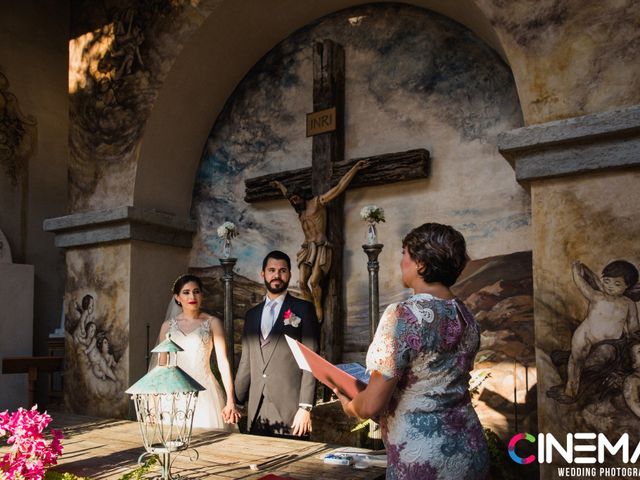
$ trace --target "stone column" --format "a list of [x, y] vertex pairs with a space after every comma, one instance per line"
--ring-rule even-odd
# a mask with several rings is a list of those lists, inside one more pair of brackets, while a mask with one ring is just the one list
[[[367, 265], [369, 274], [369, 310], [370, 332], [370, 340], [372, 341], [376, 331], [380, 316], [379, 311], [379, 285], [378, 278], [379, 266], [378, 257], [383, 247], [383, 244], [365, 244], [362, 247], [368, 257], [368, 261]], [[372, 441], [372, 448], [377, 449], [382, 448], [382, 439], [380, 425], [372, 421], [369, 425], [369, 436]]]
[[124, 391], [146, 373], [147, 337], [152, 346], [155, 342], [172, 296], [172, 282], [180, 274], [186, 272], [192, 236], [196, 228], [195, 221], [153, 211], [126, 206], [102, 211], [81, 213], [45, 220], [44, 230], [56, 233], [55, 245], [65, 249], [66, 277], [64, 306], [65, 320], [65, 371], [64, 390], [65, 406], [75, 413], [121, 418], [130, 417], [133, 411], [129, 398]]
[[[640, 267], [640, 154], [640, 106], [531, 126], [504, 133], [498, 139], [500, 152], [513, 164], [517, 180], [530, 189], [532, 202], [534, 299], [539, 433], [550, 433], [564, 445], [567, 433], [586, 432], [603, 432], [611, 442], [617, 442], [623, 432], [630, 433], [629, 445], [638, 444], [637, 416], [633, 412], [634, 400], [624, 391], [634, 375], [621, 373], [621, 385], [593, 383], [596, 376], [616, 378], [617, 361], [629, 361], [633, 356], [631, 337], [625, 332], [637, 330], [638, 326], [628, 325], [623, 316], [604, 315], [592, 305], [597, 300], [601, 308], [625, 305], [633, 309], [634, 301], [620, 293], [610, 294], [603, 292], [600, 283], [603, 271], [613, 261], [622, 261], [626, 267], [609, 275], [620, 277], [623, 271], [637, 271]], [[571, 351], [574, 334], [578, 328], [592, 340], [586, 359], [574, 356], [582, 366], [588, 365], [589, 374], [575, 377], [575, 391], [567, 387], [567, 352]], [[556, 455], [553, 462], [540, 465], [540, 478], [557, 478], [557, 466], [568, 466]], [[601, 466], [624, 466], [620, 455], [610, 455]], [[520, 431], [533, 431], [523, 424]]]
[[233, 269], [237, 260], [236, 258], [222, 258], [219, 259], [224, 271], [223, 277], [224, 289], [224, 325], [226, 342], [227, 356], [231, 369], [232, 377], [235, 377], [234, 333], [233, 312]]
[[370, 334], [370, 340], [372, 341], [378, 324], [380, 315], [379, 310], [379, 285], [378, 278], [379, 266], [378, 257], [383, 247], [383, 244], [372, 244], [374, 245], [365, 244], [362, 247], [368, 257], [368, 262], [367, 264], [369, 276], [369, 312]]

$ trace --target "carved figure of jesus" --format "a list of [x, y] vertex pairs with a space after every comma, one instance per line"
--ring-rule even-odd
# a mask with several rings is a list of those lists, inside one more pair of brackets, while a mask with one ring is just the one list
[[332, 257], [332, 247], [328, 241], [326, 233], [327, 219], [326, 205], [344, 192], [358, 171], [368, 167], [368, 162], [361, 160], [356, 163], [339, 181], [336, 185], [323, 194], [309, 198], [305, 198], [302, 192], [296, 188], [288, 189], [279, 181], [270, 182], [274, 188], [278, 188], [289, 201], [298, 215], [304, 235], [304, 242], [301, 246], [301, 250], [297, 254], [297, 263], [299, 270], [299, 286], [302, 293], [308, 300], [313, 302], [319, 323], [323, 319], [322, 296], [321, 280], [329, 273]]

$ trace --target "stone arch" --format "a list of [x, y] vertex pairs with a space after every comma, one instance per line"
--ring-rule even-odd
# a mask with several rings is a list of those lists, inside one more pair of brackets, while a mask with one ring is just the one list
[[[140, 146], [134, 194], [134, 206], [167, 212], [183, 217], [189, 216], [195, 176], [209, 131], [228, 98], [247, 72], [268, 50], [297, 29], [323, 16], [359, 4], [353, 0], [334, 0], [319, 2], [311, 0], [290, 0], [277, 2], [256, 2], [249, 11], [238, 2], [226, 1], [214, 10], [187, 42], [166, 78], [149, 119]], [[456, 2], [442, 2], [435, 0], [420, 0], [407, 3], [442, 14], [464, 25], [473, 31], [505, 59], [505, 55], [498, 37], [485, 16], [472, 0]], [[218, 41], [224, 37], [224, 44]]]

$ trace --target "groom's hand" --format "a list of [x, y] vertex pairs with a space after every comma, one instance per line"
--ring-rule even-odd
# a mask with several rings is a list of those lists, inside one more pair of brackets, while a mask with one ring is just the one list
[[229, 424], [237, 424], [241, 416], [241, 414], [234, 403], [228, 403], [223, 409], [221, 413], [224, 421]]
[[292, 435], [297, 436], [303, 436], [311, 433], [312, 430], [311, 413], [303, 408], [299, 408], [294, 418], [293, 423], [291, 426]]

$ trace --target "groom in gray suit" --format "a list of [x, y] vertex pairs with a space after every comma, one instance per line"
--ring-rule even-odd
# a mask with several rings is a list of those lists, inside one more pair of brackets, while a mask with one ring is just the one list
[[289, 256], [280, 251], [271, 251], [263, 261], [261, 276], [267, 290], [265, 300], [251, 309], [246, 314], [243, 333], [241, 358], [235, 380], [235, 391], [239, 405], [248, 401], [247, 414], [247, 431], [254, 434], [274, 436], [308, 436], [311, 431], [311, 410], [315, 401], [315, 379], [310, 373], [299, 368], [284, 337], [285, 333], [315, 351], [319, 348], [319, 328], [313, 304], [290, 295], [287, 291], [291, 274], [291, 264]]

